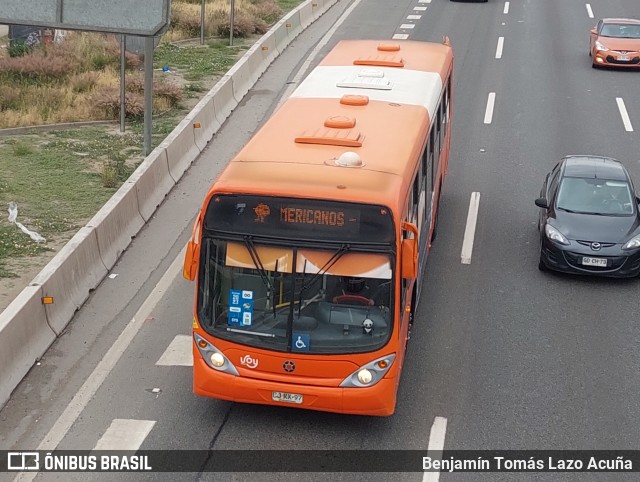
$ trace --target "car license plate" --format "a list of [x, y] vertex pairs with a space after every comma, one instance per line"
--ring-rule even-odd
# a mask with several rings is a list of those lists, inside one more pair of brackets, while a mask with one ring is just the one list
[[273, 391], [272, 394], [272, 400], [274, 401], [292, 403], [298, 404], [302, 404], [303, 400], [303, 395], [299, 394], [288, 393], [282, 392], [277, 392]]
[[618, 61], [628, 61], [630, 60], [629, 56], [625, 55], [621, 55], [619, 56], [618, 57]]
[[583, 257], [582, 260], [582, 265], [588, 266], [605, 267], [607, 266], [607, 259], [601, 258]]

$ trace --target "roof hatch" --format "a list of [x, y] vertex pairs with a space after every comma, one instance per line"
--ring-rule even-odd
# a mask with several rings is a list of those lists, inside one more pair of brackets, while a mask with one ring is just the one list
[[381, 66], [384, 67], [404, 67], [404, 62], [401, 56], [393, 54], [378, 54], [366, 57], [362, 57], [354, 60], [352, 64], [357, 65]]
[[382, 43], [377, 46], [377, 50], [379, 51], [390, 52], [395, 52], [400, 50], [400, 45], [396, 43]]
[[340, 100], [340, 104], [354, 106], [363, 106], [369, 104], [369, 97], [364, 95], [357, 95], [347, 94], [342, 96]]
[[[307, 130], [295, 138], [296, 143], [328, 145], [347, 147], [361, 147], [364, 136], [354, 129], [327, 127], [323, 127], [313, 130]], [[355, 118], [352, 123], [355, 125]]]
[[324, 121], [324, 126], [329, 128], [344, 129], [350, 129], [354, 127], [356, 123], [356, 119], [351, 117], [340, 115], [329, 117]]

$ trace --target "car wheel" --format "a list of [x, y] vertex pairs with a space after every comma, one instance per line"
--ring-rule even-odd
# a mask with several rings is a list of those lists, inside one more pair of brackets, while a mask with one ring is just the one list
[[543, 259], [543, 255], [542, 238], [540, 240], [540, 253], [539, 258], [538, 269], [541, 271], [547, 271], [548, 269]]
[[547, 271], [548, 269], [544, 263], [543, 259], [542, 258], [542, 254], [539, 259], [538, 268], [541, 271]]

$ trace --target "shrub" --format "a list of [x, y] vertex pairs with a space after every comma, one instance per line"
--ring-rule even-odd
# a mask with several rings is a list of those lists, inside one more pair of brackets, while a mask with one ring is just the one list
[[51, 86], [46, 86], [39, 89], [40, 96], [32, 101], [32, 105], [36, 108], [41, 117], [43, 122], [57, 122], [56, 114], [61, 108], [65, 104], [66, 96], [65, 90]]
[[117, 186], [118, 182], [124, 182], [130, 174], [130, 169], [128, 169], [126, 163], [127, 155], [117, 152], [109, 153], [107, 159], [103, 163], [100, 175], [102, 179], [103, 185], [106, 188], [113, 188]]
[[191, 8], [190, 5], [177, 3], [172, 6], [171, 28], [181, 30], [185, 32], [187, 37], [197, 37], [200, 33], [200, 18], [199, 9]]
[[12, 87], [7, 85], [0, 89], [0, 111], [12, 110], [16, 110], [20, 108], [23, 104], [21, 92], [19, 88]]
[[62, 56], [56, 48], [50, 50], [38, 49], [27, 55], [20, 57], [12, 57], [0, 58], [0, 71], [18, 81], [29, 82], [44, 82], [61, 81], [76, 70], [78, 66], [74, 59]]
[[[244, 14], [236, 15], [234, 19], [233, 32], [234, 37], [244, 38], [248, 37], [254, 33], [256, 33], [256, 18], [248, 16]], [[230, 23], [228, 17], [218, 28], [218, 35], [226, 36], [230, 36]]]
[[139, 76], [134, 77], [128, 77], [126, 81], [126, 91], [135, 93], [142, 94], [144, 93], [144, 78]]
[[12, 41], [8, 48], [8, 52], [10, 57], [20, 57], [30, 52], [31, 48], [23, 41]]
[[283, 12], [279, 5], [273, 0], [263, 0], [256, 4], [255, 12], [256, 16], [269, 25], [273, 24], [281, 18]]
[[[183, 89], [176, 84], [162, 80], [154, 80], [153, 84], [154, 96], [160, 97], [166, 99], [170, 107], [176, 106], [183, 98]], [[134, 93], [144, 95], [144, 77], [133, 77], [127, 80], [126, 91]]]
[[91, 91], [96, 85], [98, 81], [99, 77], [99, 72], [84, 72], [79, 74], [78, 74], [70, 79], [71, 88], [73, 92], [78, 93], [83, 93]]
[[118, 178], [116, 169], [112, 162], [104, 161], [102, 167], [101, 171], [100, 176], [102, 180], [103, 187], [108, 188], [115, 188], [117, 183]]
[[[93, 96], [92, 100], [96, 108], [100, 111], [108, 118], [117, 119], [120, 114], [120, 95], [118, 91], [114, 89], [112, 90], [106, 90]], [[144, 99], [141, 94], [133, 93], [127, 93], [125, 96], [125, 116], [131, 118], [138, 118], [144, 116]]]
[[162, 81], [158, 82], [154, 82], [154, 94], [161, 98], [165, 99], [168, 103], [170, 107], [176, 107], [183, 98], [183, 89], [176, 84]]
[[22, 142], [17, 142], [12, 146], [14, 154], [17, 156], [23, 156], [31, 154], [33, 151], [31, 147], [31, 146]]
[[[104, 51], [100, 54], [96, 53], [97, 57], [95, 61], [104, 64], [105, 67], [109, 65], [119, 69], [121, 54], [121, 48], [119, 39], [115, 36], [110, 35], [105, 36], [104, 47]], [[125, 67], [129, 69], [135, 69], [139, 67], [143, 64], [143, 55], [127, 51], [125, 51]]]

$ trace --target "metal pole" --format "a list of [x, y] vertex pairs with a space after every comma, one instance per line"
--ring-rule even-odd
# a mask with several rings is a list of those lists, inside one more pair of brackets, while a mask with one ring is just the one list
[[125, 53], [126, 49], [126, 35], [121, 34], [120, 43], [121, 47], [120, 52], [120, 132], [125, 132], [126, 103], [126, 57]]
[[206, 0], [201, 0], [201, 18], [200, 39], [200, 44], [202, 45], [204, 44], [205, 30], [205, 14]]
[[149, 155], [152, 149], [152, 120], [153, 98], [153, 63], [154, 37], [145, 37], [144, 72], [144, 149], [143, 154], [145, 157]]
[[233, 42], [234, 22], [234, 12], [235, 8], [234, 4], [234, 0], [230, 0], [230, 46], [233, 46]]

